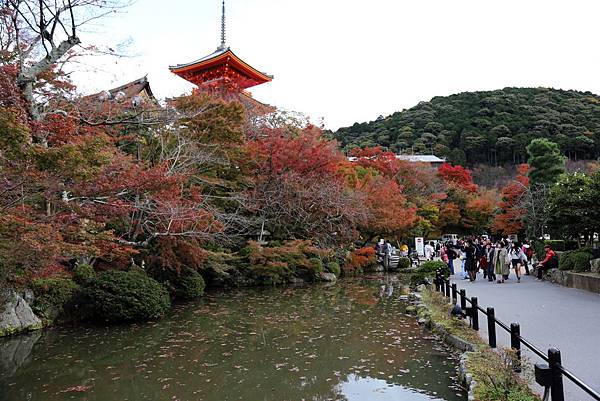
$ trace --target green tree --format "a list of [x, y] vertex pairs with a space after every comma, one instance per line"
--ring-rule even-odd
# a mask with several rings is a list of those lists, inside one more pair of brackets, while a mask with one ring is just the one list
[[531, 141], [527, 148], [527, 152], [529, 157], [528, 162], [530, 166], [529, 176], [533, 187], [539, 184], [545, 184], [549, 185], [554, 184], [565, 170], [565, 162], [558, 145], [544, 138], [539, 138]]
[[596, 233], [600, 233], [600, 171], [596, 171], [596, 172], [590, 175], [589, 181], [586, 193], [589, 199], [589, 203], [591, 207], [589, 211], [589, 219], [591, 223], [591, 227], [592, 232]]
[[550, 191], [549, 202], [550, 227], [552, 232], [562, 237], [578, 239], [581, 235], [588, 236], [593, 232], [598, 223], [594, 219], [594, 214], [598, 214], [597, 209], [599, 208], [598, 198], [594, 199], [592, 192], [592, 177], [581, 173], [564, 174]]

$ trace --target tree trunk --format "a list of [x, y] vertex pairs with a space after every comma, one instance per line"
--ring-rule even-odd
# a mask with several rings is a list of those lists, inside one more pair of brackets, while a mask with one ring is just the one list
[[17, 83], [21, 90], [24, 98], [27, 102], [30, 116], [33, 120], [37, 121], [41, 120], [42, 116], [34, 98], [33, 89], [34, 84], [37, 80], [40, 74], [47, 71], [72, 48], [80, 43], [80, 39], [76, 36], [72, 36], [55, 47], [42, 59], [33, 65], [28, 67], [24, 65], [19, 66], [21, 70], [17, 78]]

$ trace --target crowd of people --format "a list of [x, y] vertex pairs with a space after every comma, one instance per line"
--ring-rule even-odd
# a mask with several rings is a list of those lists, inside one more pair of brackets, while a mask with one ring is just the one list
[[[514, 242], [507, 238], [500, 239], [496, 241], [481, 237], [469, 237], [454, 243], [450, 242], [440, 245], [439, 256], [449, 267], [452, 275], [459, 273], [464, 278], [474, 282], [480, 269], [483, 273], [483, 278], [490, 282], [503, 283], [511, 277], [511, 270], [515, 275], [518, 283], [523, 275], [530, 275], [535, 268], [537, 279], [541, 280], [544, 271], [549, 269], [558, 267], [558, 257], [549, 245], [545, 245], [545, 256], [541, 261], [534, 263], [535, 259], [533, 247], [527, 239], [522, 243]], [[456, 261], [460, 261], [460, 271], [456, 271]]]

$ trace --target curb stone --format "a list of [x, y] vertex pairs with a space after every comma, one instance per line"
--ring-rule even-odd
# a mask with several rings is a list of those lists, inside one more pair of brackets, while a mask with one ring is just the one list
[[433, 332], [441, 336], [442, 341], [456, 349], [462, 351], [459, 362], [459, 378], [461, 383], [466, 387], [468, 396], [468, 401], [475, 401], [475, 390], [477, 383], [473, 378], [473, 374], [468, 371], [467, 362], [470, 356], [476, 349], [474, 345], [450, 333], [442, 326], [436, 323], [431, 320], [428, 308], [421, 302], [421, 294], [415, 293], [411, 293], [408, 298], [413, 300], [412, 305], [406, 308], [406, 312], [418, 316], [423, 316], [418, 319], [418, 323]]

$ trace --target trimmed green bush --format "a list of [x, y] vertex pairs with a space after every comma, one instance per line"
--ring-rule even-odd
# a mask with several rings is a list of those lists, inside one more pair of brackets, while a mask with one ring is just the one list
[[159, 282], [137, 271], [106, 271], [91, 279], [83, 288], [82, 292], [90, 313], [91, 317], [110, 322], [142, 321], [157, 318], [163, 315], [170, 308], [170, 301], [168, 292]]
[[590, 262], [593, 257], [591, 253], [583, 252], [575, 252], [570, 256], [573, 266], [573, 270], [576, 272], [586, 272], [591, 270]]
[[35, 299], [32, 306], [33, 311], [39, 316], [50, 322], [60, 318], [71, 305], [79, 291], [79, 287], [73, 280], [65, 278], [46, 278], [42, 279], [35, 279], [32, 283], [32, 289], [35, 295]]
[[591, 270], [590, 261], [593, 257], [590, 248], [584, 248], [574, 251], [568, 251], [561, 254], [559, 260], [559, 269], [565, 271], [585, 272]]
[[150, 266], [147, 272], [149, 276], [163, 285], [169, 292], [172, 297], [181, 300], [192, 300], [202, 296], [204, 292], [205, 284], [203, 277], [193, 268], [186, 266], [182, 266], [178, 271], [168, 267], [156, 266]]
[[339, 277], [341, 273], [341, 269], [339, 263], [335, 262], [329, 262], [327, 265], [327, 267], [328, 271], [336, 275], [336, 277]]
[[573, 252], [565, 252], [560, 255], [559, 260], [559, 270], [568, 271], [573, 270], [574, 268], [573, 260], [571, 258]]
[[449, 277], [450, 273], [450, 269], [448, 265], [442, 261], [426, 261], [420, 265], [417, 271], [431, 273], [435, 276], [436, 270], [441, 269], [445, 277]]
[[254, 264], [249, 266], [251, 278], [255, 280], [260, 284], [274, 285], [289, 282], [293, 276], [293, 271], [285, 262], [268, 262], [263, 265], [256, 265]]
[[175, 288], [175, 296], [180, 299], [189, 300], [197, 299], [203, 295], [205, 287], [205, 283], [202, 276], [195, 270], [185, 266], [180, 273]]
[[87, 264], [78, 264], [73, 271], [73, 280], [80, 285], [84, 284], [95, 276], [94, 270], [92, 266]]
[[418, 269], [411, 274], [410, 281], [412, 286], [417, 285], [423, 281], [427, 278], [435, 278], [436, 273], [438, 269], [441, 269], [443, 273], [446, 278], [450, 276], [450, 270], [449, 266], [445, 263], [441, 261], [427, 261], [422, 264]]
[[324, 271], [324, 267], [323, 263], [321, 259], [316, 257], [313, 257], [309, 259], [309, 264], [311, 272], [314, 276], [314, 277], [318, 277]]
[[409, 258], [405, 257], [401, 257], [399, 260], [398, 264], [398, 268], [401, 269], [407, 269], [411, 267], [411, 261]]

